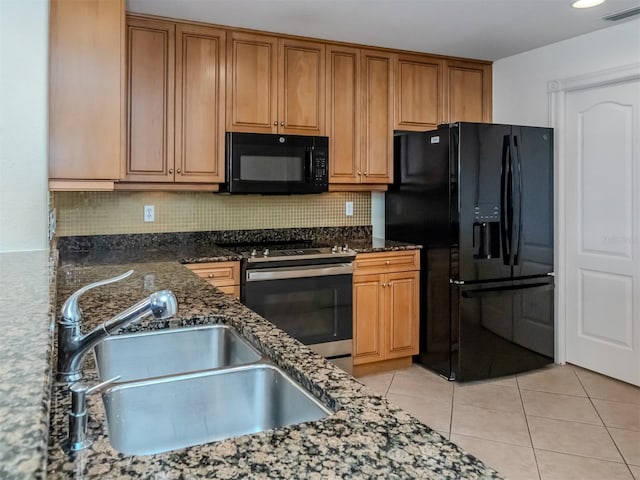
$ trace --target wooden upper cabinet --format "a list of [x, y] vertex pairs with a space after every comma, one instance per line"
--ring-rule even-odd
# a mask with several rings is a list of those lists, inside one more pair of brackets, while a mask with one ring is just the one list
[[331, 45], [327, 45], [326, 78], [327, 134], [330, 138], [329, 147], [329, 183], [355, 184], [360, 182], [360, 134], [361, 130], [360, 97], [360, 49]]
[[308, 42], [284, 38], [279, 40], [279, 65], [278, 74], [279, 96], [278, 109], [279, 133], [310, 135], [324, 135], [325, 131], [325, 47], [323, 43]]
[[324, 44], [238, 32], [232, 32], [228, 54], [228, 78], [227, 129], [231, 131], [317, 135], [323, 135], [325, 130], [325, 61]]
[[220, 183], [224, 181], [224, 110], [225, 98], [226, 32], [216, 28], [129, 16], [127, 20], [127, 133], [126, 156], [122, 178], [126, 182], [203, 183]]
[[277, 100], [277, 38], [273, 37], [237, 32], [231, 32], [227, 58], [228, 63], [227, 72], [227, 130], [232, 131], [263, 133], [276, 133], [278, 127]]
[[184, 24], [176, 24], [176, 73], [175, 86], [176, 92], [175, 115], [175, 182], [204, 182], [219, 183], [224, 182], [225, 134], [225, 118], [224, 103], [225, 97], [226, 31], [213, 28]]
[[174, 86], [175, 64], [175, 24], [170, 22], [137, 18], [127, 18], [127, 134], [126, 159], [122, 180], [137, 181], [172, 182], [174, 163], [174, 109], [175, 91]]
[[119, 177], [120, 160], [122, 155], [122, 134], [124, 82], [124, 26], [125, 0], [51, 0], [50, 6], [49, 107], [49, 179], [114, 180]]
[[491, 122], [492, 116], [492, 76], [491, 65], [481, 63], [451, 60], [446, 60], [445, 89], [446, 109], [444, 121], [451, 123], [459, 121], [480, 122]]
[[362, 144], [361, 151], [362, 183], [391, 183], [393, 174], [393, 53], [363, 50], [361, 54], [362, 68], [362, 85], [361, 89], [362, 101], [362, 133], [361, 138]]
[[443, 60], [426, 56], [400, 54], [396, 57], [395, 66], [395, 118], [394, 129], [408, 131], [422, 131], [436, 128], [444, 116], [443, 103]]

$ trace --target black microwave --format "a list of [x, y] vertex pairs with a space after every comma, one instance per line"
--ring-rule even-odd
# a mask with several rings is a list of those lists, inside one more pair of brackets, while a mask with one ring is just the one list
[[306, 194], [328, 192], [328, 137], [227, 132], [226, 137], [226, 190], [230, 193], [259, 194]]

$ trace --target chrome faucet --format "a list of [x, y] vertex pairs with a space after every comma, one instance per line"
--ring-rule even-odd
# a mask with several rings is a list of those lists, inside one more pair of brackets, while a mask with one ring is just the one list
[[122, 275], [90, 284], [78, 290], [65, 301], [61, 311], [61, 317], [58, 323], [58, 340], [57, 381], [63, 383], [71, 383], [80, 380], [82, 376], [81, 368], [84, 357], [89, 350], [113, 333], [126, 326], [150, 315], [157, 319], [168, 319], [176, 314], [178, 305], [175, 297], [171, 291], [165, 290], [156, 292], [103, 323], [85, 335], [81, 335], [81, 328], [82, 312], [78, 303], [80, 296], [90, 289], [119, 281], [131, 275], [134, 270], [130, 270]]

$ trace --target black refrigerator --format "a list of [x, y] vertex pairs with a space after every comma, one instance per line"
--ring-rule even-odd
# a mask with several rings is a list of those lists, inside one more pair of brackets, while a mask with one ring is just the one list
[[469, 381], [502, 376], [537, 368], [553, 362], [554, 351], [553, 130], [548, 128], [463, 122], [441, 126], [435, 131], [396, 134], [394, 146], [394, 182], [385, 195], [385, 239], [422, 244], [420, 303], [420, 347], [419, 362], [450, 380]]

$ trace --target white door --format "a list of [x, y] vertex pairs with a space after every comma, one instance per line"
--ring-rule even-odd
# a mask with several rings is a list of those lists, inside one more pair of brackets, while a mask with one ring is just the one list
[[640, 386], [640, 80], [566, 92], [565, 188], [566, 192], [566, 358], [569, 362]]

